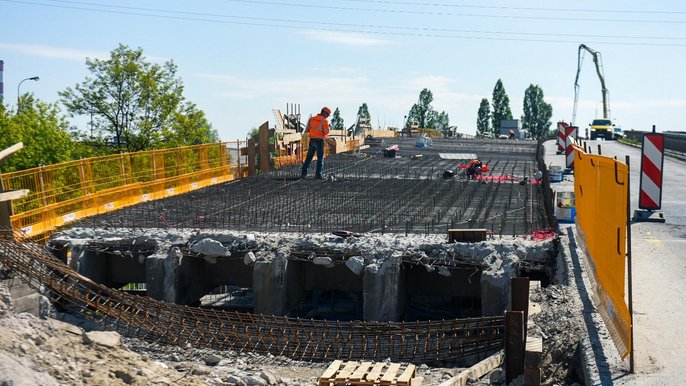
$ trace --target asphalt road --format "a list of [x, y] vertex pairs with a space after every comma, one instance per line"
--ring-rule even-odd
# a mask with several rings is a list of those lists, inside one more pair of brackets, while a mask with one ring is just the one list
[[[614, 384], [639, 385], [686, 385], [686, 338], [686, 317], [686, 162], [665, 156], [663, 171], [662, 208], [666, 223], [633, 222], [631, 226], [632, 242], [634, 328], [635, 374], [615, 377]], [[630, 158], [631, 178], [631, 213], [638, 208], [638, 202], [641, 149], [615, 142], [588, 141], [595, 155], [599, 143], [603, 155], [616, 156], [618, 160], [624, 161], [627, 154]]]

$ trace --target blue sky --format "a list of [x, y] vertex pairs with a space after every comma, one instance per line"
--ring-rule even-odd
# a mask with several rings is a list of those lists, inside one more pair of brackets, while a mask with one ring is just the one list
[[[461, 132], [474, 133], [479, 100], [491, 97], [495, 81], [502, 78], [515, 119], [522, 115], [522, 97], [529, 84], [538, 84], [553, 107], [553, 121], [572, 119], [578, 44], [583, 43], [601, 53], [613, 120], [624, 129], [649, 129], [686, 131], [684, 112], [686, 105], [684, 68], [686, 50], [686, 4], [675, 1], [471, 1], [423, 0], [409, 1], [362, 0], [316, 1], [308, 0], [84, 1], [38, 0], [0, 0], [0, 60], [4, 60], [4, 103], [15, 109], [18, 83], [26, 77], [41, 76], [38, 82], [25, 81], [20, 89], [48, 102], [58, 102], [58, 92], [87, 78], [85, 58], [104, 58], [121, 43], [142, 50], [152, 62], [174, 61], [185, 86], [184, 95], [204, 111], [223, 141], [244, 138], [249, 130], [268, 120], [273, 127], [272, 109], [285, 110], [287, 103], [298, 103], [304, 116], [318, 112], [323, 105], [340, 109], [347, 126], [353, 123], [359, 106], [367, 102], [374, 127], [399, 126], [424, 87], [433, 91], [433, 109], [446, 112]], [[576, 124], [584, 128], [596, 115], [602, 115], [601, 87], [590, 55], [585, 54], [579, 80], [580, 92]], [[84, 118], [72, 121], [86, 130]]]

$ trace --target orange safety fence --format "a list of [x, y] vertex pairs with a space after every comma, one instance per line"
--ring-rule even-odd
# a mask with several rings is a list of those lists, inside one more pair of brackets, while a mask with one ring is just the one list
[[590, 266], [597, 299], [597, 306], [610, 332], [614, 342], [623, 359], [632, 351], [631, 332], [632, 328], [631, 319], [625, 297], [626, 273], [627, 210], [629, 169], [627, 165], [607, 156], [587, 154], [581, 147], [574, 146], [575, 153], [574, 166], [576, 224], [581, 239], [581, 243]]
[[[297, 149], [294, 154], [278, 156], [273, 158], [274, 168], [277, 169], [287, 166], [294, 165], [302, 163], [307, 153], [309, 146], [309, 137], [307, 134], [303, 134], [301, 143], [303, 145]], [[359, 147], [361, 142], [359, 139], [348, 139], [344, 141], [336, 140], [335, 154], [352, 151]], [[334, 150], [329, 146], [325, 146], [324, 157], [329, 157], [332, 150]]]
[[9, 173], [0, 174], [0, 182], [3, 190], [29, 189], [29, 196], [12, 201], [12, 215], [10, 220], [14, 229], [23, 231], [27, 237], [32, 238], [51, 232], [58, 227], [75, 220], [146, 201], [184, 193], [207, 186], [231, 180], [244, 175], [244, 168], [236, 151], [230, 155], [226, 142], [215, 143], [168, 149], [129, 153], [84, 159]]

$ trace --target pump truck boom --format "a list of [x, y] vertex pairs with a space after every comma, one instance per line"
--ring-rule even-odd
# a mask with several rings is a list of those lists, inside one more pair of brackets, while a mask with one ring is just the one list
[[610, 119], [609, 112], [609, 92], [605, 84], [602, 65], [602, 60], [600, 52], [594, 50], [582, 43], [578, 49], [578, 66], [575, 81], [575, 93], [572, 122], [572, 126], [575, 123], [577, 110], [579, 91], [579, 84], [578, 82], [583, 60], [583, 50], [585, 50], [593, 56], [593, 60], [601, 85], [603, 105], [603, 114], [602, 118], [594, 119], [590, 126], [591, 131], [590, 135], [592, 140], [601, 137], [609, 140], [613, 139], [613, 125]]

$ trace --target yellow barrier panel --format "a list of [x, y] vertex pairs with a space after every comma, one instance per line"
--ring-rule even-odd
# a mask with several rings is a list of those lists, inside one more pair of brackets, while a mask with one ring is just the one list
[[[294, 165], [302, 163], [307, 152], [309, 142], [307, 134], [303, 134], [303, 150], [301, 155], [299, 150], [297, 154], [277, 156], [273, 158], [274, 168], [277, 169], [287, 166]], [[336, 153], [340, 153], [355, 150], [360, 145], [360, 140], [357, 139], [353, 140], [348, 140], [344, 142], [337, 140]], [[328, 145], [325, 149], [325, 157], [329, 157], [330, 149]]]
[[28, 237], [35, 237], [52, 231], [56, 228], [77, 219], [106, 212], [142, 202], [184, 193], [207, 186], [227, 181], [245, 175], [241, 164], [230, 165], [226, 142], [201, 145], [90, 158], [4, 174], [0, 175], [3, 188], [7, 190], [30, 189], [30, 195], [12, 202], [14, 215], [10, 218], [15, 230], [23, 230]]
[[575, 146], [574, 170], [577, 229], [581, 237], [582, 244], [589, 263], [594, 281], [598, 308], [623, 359], [632, 349], [631, 334], [631, 319], [625, 299], [625, 288], [627, 224], [627, 198], [629, 171], [627, 165], [609, 157], [584, 153], [582, 148]]

